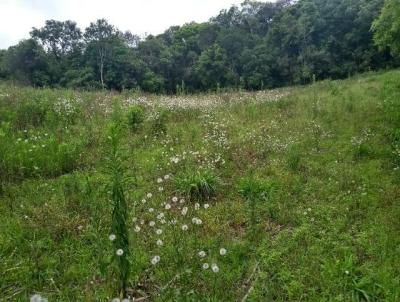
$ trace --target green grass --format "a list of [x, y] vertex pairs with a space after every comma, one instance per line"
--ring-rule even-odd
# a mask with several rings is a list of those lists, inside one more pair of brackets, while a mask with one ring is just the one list
[[[117, 247], [109, 239], [114, 222], [110, 183], [109, 126], [117, 120], [122, 126], [119, 144], [114, 154], [124, 178], [118, 185], [118, 198], [127, 202], [127, 224], [130, 244], [128, 294], [137, 298], [147, 297], [147, 301], [240, 301], [245, 297], [249, 301], [400, 301], [400, 71], [366, 74], [344, 81], [323, 81], [310, 86], [262, 93], [237, 93], [172, 97], [151, 95], [139, 95], [24, 88], [1, 84], [0, 92], [0, 301], [26, 301], [36, 292], [52, 301], [109, 301], [120, 293], [120, 268], [114, 260]], [[155, 255], [161, 257], [156, 265], [150, 264]], [[211, 271], [212, 264], [218, 264], [219, 273]], [[228, 250], [226, 255], [219, 255], [220, 248]], [[199, 251], [206, 251], [206, 258], [199, 257]], [[201, 269], [204, 262], [210, 265], [208, 270]]]

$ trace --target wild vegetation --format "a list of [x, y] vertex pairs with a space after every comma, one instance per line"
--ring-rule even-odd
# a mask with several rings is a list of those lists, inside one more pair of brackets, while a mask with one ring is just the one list
[[198, 91], [216, 91], [227, 88], [254, 90], [309, 83], [316, 79], [339, 79], [362, 72], [399, 66], [400, 5], [398, 0], [279, 0], [273, 3], [246, 0], [240, 7], [233, 6], [204, 23], [189, 23], [182, 26], [172, 26], [160, 35], [141, 38], [130, 32], [123, 32], [103, 19], [95, 21], [83, 31], [71, 20], [64, 21], [48, 20], [42, 28], [32, 28], [31, 38], [0, 52], [0, 78], [40, 87], [61, 87], [85, 89], [104, 88], [118, 90], [130, 89], [159, 93], [182, 93]]
[[383, 73], [371, 73], [346, 80], [317, 82], [305, 87], [255, 92], [217, 92], [212, 94], [165, 96], [142, 94], [135, 92], [81, 92], [69, 90], [23, 88], [6, 84], [0, 85], [0, 301], [110, 301], [116, 297], [140, 301], [400, 301], [400, 265], [399, 261], [400, 231], [400, 71]]

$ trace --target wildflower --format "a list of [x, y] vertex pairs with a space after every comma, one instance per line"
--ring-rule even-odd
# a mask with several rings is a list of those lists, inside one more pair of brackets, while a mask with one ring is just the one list
[[118, 256], [122, 256], [124, 252], [122, 249], [118, 249], [116, 252], [117, 257]]
[[157, 229], [156, 232], [157, 235], [161, 235], [163, 231], [161, 230], [163, 229]]
[[134, 230], [136, 233], [140, 232], [141, 228], [140, 227], [136, 225], [134, 229]]
[[142, 199], [141, 201], [143, 205], [144, 204], [147, 202], [146, 199]]
[[152, 196], [152, 193], [147, 193], [146, 197], [149, 198], [153, 197]]
[[156, 243], [158, 246], [163, 246], [163, 241], [160, 239], [158, 239]]
[[147, 210], [151, 213], [154, 212], [154, 208], [150, 208]]
[[184, 225], [183, 224], [181, 228], [183, 231], [187, 231], [188, 230], [188, 226], [185, 224]]
[[203, 269], [206, 270], [209, 268], [209, 264], [208, 263], [204, 263], [202, 266]]
[[164, 213], [161, 213], [157, 215], [157, 219], [159, 219], [159, 220], [163, 218], [164, 217]]
[[155, 226], [155, 222], [154, 221], [150, 221], [149, 224], [149, 226], [154, 227]]
[[158, 189], [160, 192], [164, 190], [163, 187], [160, 186]]
[[168, 180], [170, 177], [167, 173], [164, 177], [165, 180]]
[[201, 251], [198, 253], [199, 257], [204, 258], [206, 256], [206, 252], [205, 251]]
[[77, 228], [79, 231], [83, 230], [83, 226], [81, 225], [80, 224]]
[[214, 273], [218, 273], [219, 272], [219, 268], [216, 264], [212, 264], [211, 268]]
[[198, 218], [194, 217], [193, 219], [192, 217], [192, 223], [197, 225], [201, 225], [202, 224], [202, 220]]
[[114, 241], [116, 239], [116, 235], [114, 234], [110, 234], [109, 236], [109, 240], [112, 241]]
[[204, 205], [204, 209], [207, 209], [211, 206], [207, 203], [205, 204]]
[[171, 205], [167, 203], [165, 206], [166, 211], [167, 210], [171, 209]]
[[163, 181], [163, 179], [162, 178], [158, 178], [157, 181], [157, 183], [162, 183]]
[[30, 297], [30, 302], [40, 302], [42, 301], [42, 297], [38, 294], [35, 294]]
[[225, 248], [221, 248], [219, 252], [221, 256], [222, 256], [226, 255], [227, 251]]
[[185, 200], [184, 199], [180, 199], [180, 204], [186, 203], [185, 202]]
[[200, 204], [199, 203], [195, 203], [195, 210], [199, 210], [200, 206]]
[[188, 211], [188, 208], [186, 207], [184, 207], [181, 212], [181, 213], [184, 217], [187, 213]]
[[178, 198], [174, 196], [173, 198], [172, 196], [172, 200], [175, 204], [178, 200]]
[[156, 265], [160, 260], [160, 256], [157, 255], [155, 256], [151, 259], [151, 263], [154, 265]]
[[134, 224], [137, 220], [136, 216], [135, 218], [134, 216], [132, 219], [132, 222], [134, 222]]

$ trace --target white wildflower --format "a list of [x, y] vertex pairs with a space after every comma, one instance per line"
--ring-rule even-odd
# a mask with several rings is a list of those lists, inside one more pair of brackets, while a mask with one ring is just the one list
[[151, 263], [154, 265], [156, 265], [160, 260], [160, 256], [157, 255], [155, 256], [151, 259]]
[[205, 251], [201, 251], [198, 253], [199, 257], [204, 258], [206, 256], [206, 252]]
[[158, 246], [163, 246], [163, 241], [160, 239], [158, 239], [156, 243]]
[[225, 248], [221, 248], [219, 252], [221, 256], [222, 256], [226, 255], [227, 251]]
[[116, 235], [114, 234], [110, 234], [109, 236], [109, 240], [112, 241], [114, 241], [116, 239]]
[[157, 235], [161, 235], [163, 231], [161, 230], [163, 229], [157, 229], [156, 232]]
[[185, 224], [184, 225], [183, 224], [181, 228], [183, 231], [187, 231], [188, 230], [188, 226]]
[[218, 273], [219, 272], [219, 268], [216, 264], [212, 264], [211, 268], [214, 273]]
[[202, 266], [203, 269], [206, 270], [209, 268], [209, 264], [208, 263], [204, 263]]
[[122, 256], [124, 252], [122, 249], [118, 249], [116, 252], [117, 257], [118, 256]]

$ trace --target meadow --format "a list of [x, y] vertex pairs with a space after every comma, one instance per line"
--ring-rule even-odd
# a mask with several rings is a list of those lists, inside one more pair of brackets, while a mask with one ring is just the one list
[[346, 80], [317, 82], [312, 85], [257, 92], [223, 91], [205, 94], [172, 96], [144, 94], [135, 91], [113, 92], [88, 92], [58, 89], [36, 89], [0, 83], [0, 301], [119, 301], [213, 301], [400, 301], [400, 70], [364, 74]]

